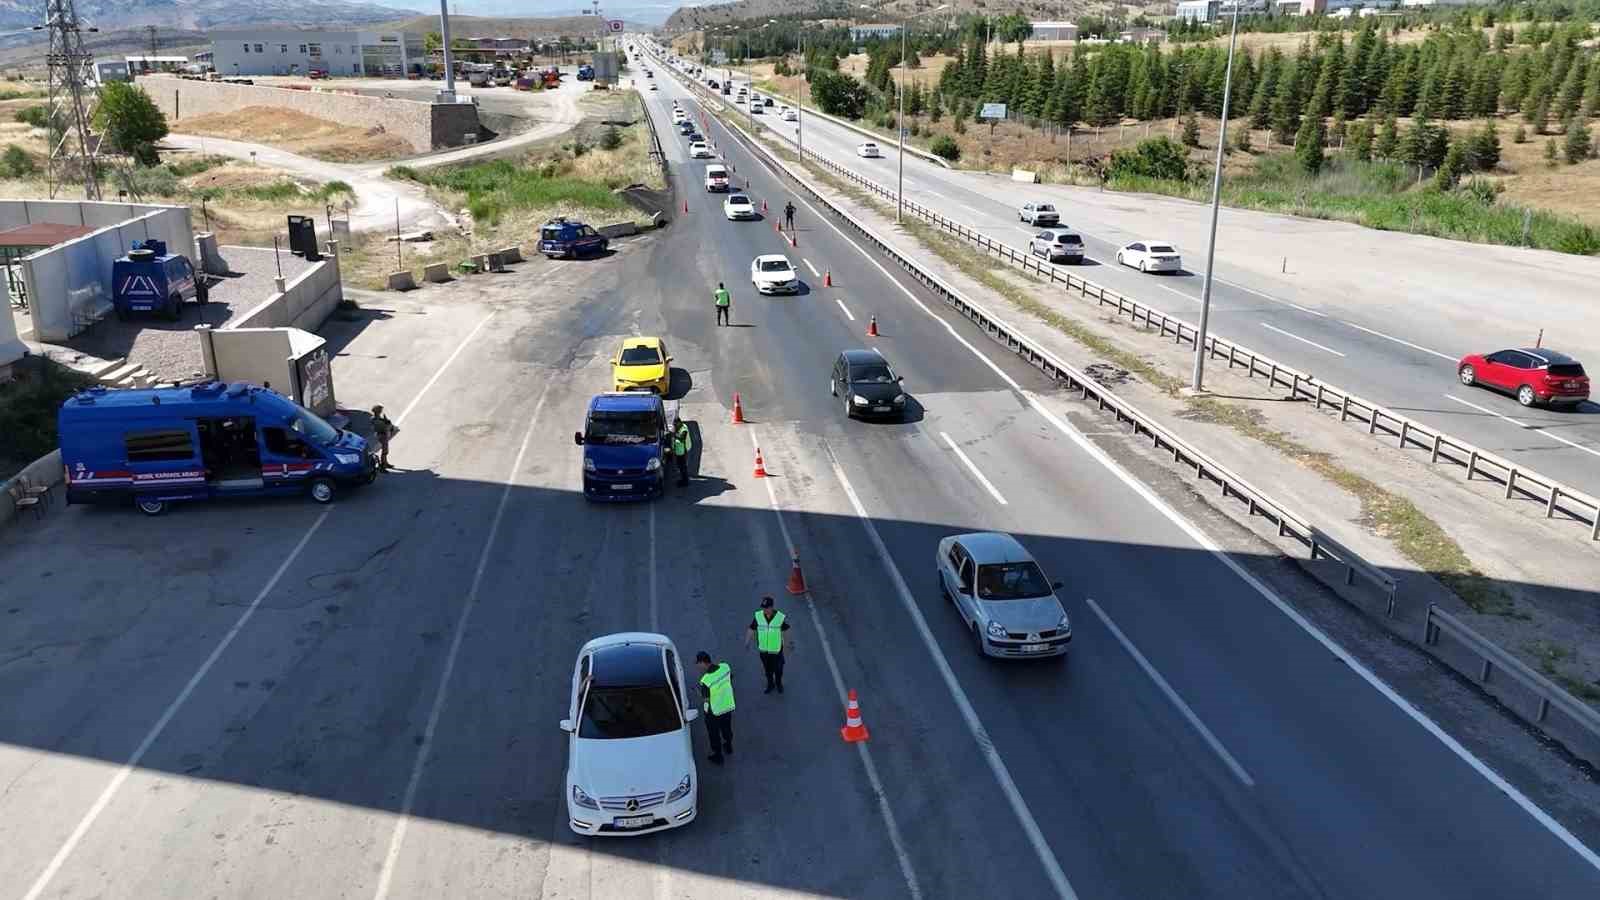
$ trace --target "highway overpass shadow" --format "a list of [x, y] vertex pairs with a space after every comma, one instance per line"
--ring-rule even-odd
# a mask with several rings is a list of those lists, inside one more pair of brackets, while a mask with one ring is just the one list
[[[1298, 896], [1357, 887], [1362, 865], [1423, 873], [1441, 890], [1514, 896], [1503, 822], [1477, 827], [1463, 814], [1445, 845], [1415, 827], [1461, 796], [1451, 766], [1425, 764], [1440, 745], [1370, 691], [1209, 552], [1164, 536], [1133, 543], [1083, 536], [1091, 512], [1073, 513], [1070, 531], [1017, 535], [1062, 590], [1075, 635], [1065, 663], [1020, 665], [977, 657], [964, 621], [936, 589], [936, 544], [943, 536], [987, 529], [982, 510], [934, 521], [886, 518], [871, 523], [895, 570], [888, 570], [862, 520], [849, 513], [783, 512], [817, 612], [786, 591], [790, 552], [764, 490], [699, 468], [690, 488], [651, 504], [591, 505], [575, 490], [503, 486], [508, 460], [485, 460], [483, 481], [403, 472], [324, 507], [294, 499], [181, 506], [156, 519], [125, 509], [59, 508], [35, 527], [9, 529], [0, 556], [6, 587], [0, 607], [0, 741], [26, 759], [0, 812], [51, 836], [51, 853], [256, 597], [258, 606], [91, 829], [90, 842], [144, 835], [163, 849], [182, 819], [226, 795], [244, 817], [277, 796], [328, 804], [310, 823], [277, 830], [277, 841], [334, 841], [340, 828], [371, 829], [376, 842], [321, 875], [360, 892], [381, 863], [465, 604], [472, 603], [412, 815], [417, 818], [591, 853], [592, 865], [663, 866], [693, 885], [851, 897], [905, 896], [895, 856], [856, 753], [838, 737], [841, 714], [820, 643], [825, 637], [847, 686], [861, 690], [884, 793], [895, 807], [925, 897], [981, 896], [1003, 870], [1009, 896], [1046, 896], [1050, 888], [913, 618], [918, 616], [1038, 815], [1043, 833], [1085, 896]], [[574, 654], [597, 634], [655, 627], [672, 637], [687, 658], [700, 648], [731, 661], [738, 677], [738, 754], [725, 769], [700, 764], [700, 818], [683, 830], [636, 840], [581, 841], [566, 828], [563, 732]], [[1238, 786], [1104, 623], [1104, 613], [1262, 783], [1324, 797], [1313, 813], [1237, 797]], [[762, 695], [755, 656], [739, 646], [761, 594], [778, 596], [798, 639], [782, 699]], [[1294, 596], [1318, 590], [1293, 564], [1266, 552], [1233, 560]], [[527, 476], [574, 483], [578, 473], [560, 471], [537, 435], [523, 466]], [[172, 810], [153, 791], [151, 777], [203, 786]], [[26, 885], [49, 861], [13, 859], [0, 872]], [[505, 860], [485, 851], [473, 877], [492, 884]], [[1368, 793], [1409, 812], [1397, 819], [1360, 805]], [[1581, 834], [1600, 835], [1600, 811], [1573, 812]], [[401, 857], [414, 863], [430, 837], [414, 828]], [[1348, 827], [1356, 838], [1309, 852], [1317, 837]], [[246, 816], [228, 827], [248, 834], [265, 829]], [[73, 757], [112, 764], [89, 772], [69, 764]], [[1369, 765], [1377, 751], [1407, 765]], [[1565, 865], [1537, 855], [1541, 872]], [[28, 797], [58, 798], [28, 809]]]

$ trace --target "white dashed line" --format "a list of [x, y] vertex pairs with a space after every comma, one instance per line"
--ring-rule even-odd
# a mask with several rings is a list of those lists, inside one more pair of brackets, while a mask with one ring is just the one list
[[1327, 314], [1291, 302], [1283, 301], [1289, 306], [1303, 312], [1322, 318], [1328, 318]]
[[821, 277], [821, 273], [816, 268], [808, 259], [802, 259], [804, 263], [811, 272], [814, 277]]
[[941, 431], [940, 435], [949, 447], [979, 482], [1000, 505], [1008, 505], [1004, 497], [976, 466], [972, 461], [960, 448], [947, 433]]
[[855, 317], [850, 312], [841, 299], [835, 298], [837, 304], [851, 322], [855, 321]]
[[1333, 349], [1321, 344], [1276, 327], [1264, 322], [1258, 323], [1263, 327], [1290, 338], [1322, 350], [1328, 353], [1344, 358], [1346, 354]]
[[1451, 362], [1457, 361], [1458, 357], [1451, 356], [1381, 332], [1343, 320], [1336, 320], [1343, 324], [1369, 334], [1397, 343]]
[[1483, 406], [1465, 400], [1450, 394], [1444, 394], [1446, 398], [1502, 420], [1574, 448], [1596, 456], [1600, 456], [1600, 450], [1545, 431], [1542, 426], [1528, 423], [1507, 416]]

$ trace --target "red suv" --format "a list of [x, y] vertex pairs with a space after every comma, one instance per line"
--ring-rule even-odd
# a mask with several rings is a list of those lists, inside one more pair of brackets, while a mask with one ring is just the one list
[[1589, 380], [1581, 364], [1565, 354], [1541, 348], [1504, 350], [1484, 355], [1468, 355], [1458, 364], [1458, 377], [1463, 385], [1477, 384], [1514, 394], [1523, 406], [1578, 404], [1589, 398]]

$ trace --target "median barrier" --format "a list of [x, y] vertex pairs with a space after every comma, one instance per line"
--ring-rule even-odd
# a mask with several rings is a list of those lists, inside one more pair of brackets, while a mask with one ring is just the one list
[[615, 238], [635, 235], [639, 232], [636, 223], [630, 221], [600, 226], [597, 230], [607, 238]]
[[513, 245], [497, 251], [504, 263], [511, 264], [521, 263], [525, 261], [520, 249], [519, 245]]
[[417, 288], [412, 271], [406, 270], [389, 273], [387, 280], [387, 289], [398, 291], [408, 291]]
[[424, 265], [423, 278], [425, 282], [434, 283], [441, 283], [451, 280], [448, 263], [432, 263]]
[[1039, 179], [1037, 172], [1014, 168], [1011, 174], [1011, 180], [1015, 182], [1030, 183], [1037, 183]]

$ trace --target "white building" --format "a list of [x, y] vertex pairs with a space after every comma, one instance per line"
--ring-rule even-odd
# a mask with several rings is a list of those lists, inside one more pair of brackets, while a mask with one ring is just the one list
[[851, 38], [853, 42], [859, 43], [872, 38], [884, 38], [897, 36], [901, 30], [901, 26], [897, 24], [864, 24], [851, 26], [850, 31]]
[[211, 32], [214, 70], [222, 76], [281, 75], [305, 75], [315, 69], [336, 76], [365, 75], [369, 76], [400, 75], [420, 70], [427, 60], [422, 35], [402, 32], [260, 30]]
[[1491, 0], [1401, 0], [1400, 5], [1406, 8], [1441, 6], [1486, 5]]
[[1176, 19], [1188, 23], [1192, 22], [1207, 23], [1215, 21], [1218, 16], [1222, 3], [1218, 0], [1180, 0], [1176, 9]]
[[1062, 21], [1042, 21], [1030, 23], [1032, 28], [1032, 39], [1044, 41], [1075, 41], [1078, 37], [1078, 27], [1075, 23]]

